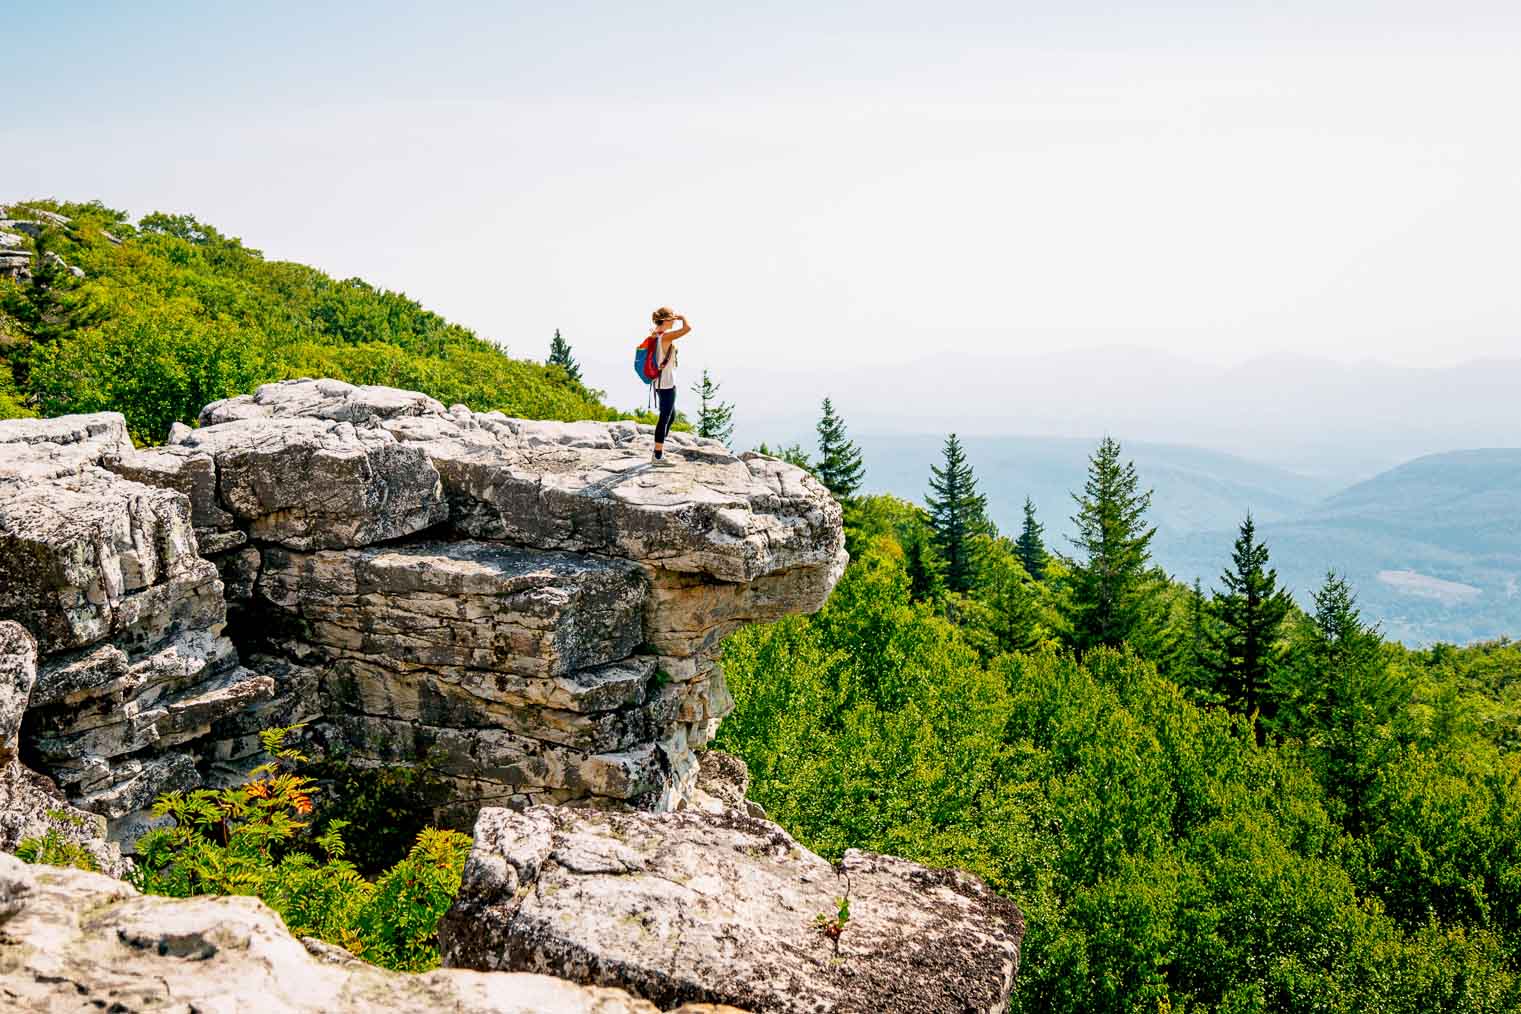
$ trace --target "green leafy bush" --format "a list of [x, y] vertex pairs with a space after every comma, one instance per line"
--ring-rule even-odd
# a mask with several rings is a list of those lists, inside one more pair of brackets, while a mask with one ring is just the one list
[[428, 825], [432, 810], [444, 791], [440, 779], [425, 767], [370, 767], [351, 764], [341, 758], [331, 758], [301, 768], [323, 788], [313, 822], [315, 831], [325, 831], [335, 823], [363, 830], [348, 841], [345, 855], [365, 877], [375, 877], [407, 855], [418, 837]]
[[166, 793], [154, 806], [154, 816], [171, 818], [173, 824], [149, 832], [138, 841], [134, 883], [143, 892], [178, 897], [197, 895], [250, 895], [259, 897], [280, 914], [293, 934], [314, 936], [343, 947], [370, 962], [401, 971], [422, 971], [438, 966], [437, 925], [458, 891], [464, 863], [472, 845], [470, 837], [453, 831], [423, 829], [407, 856], [370, 882], [346, 856], [345, 821], [333, 818], [322, 833], [306, 838], [317, 790], [313, 779], [294, 770], [309, 759], [284, 743], [290, 729], [272, 729], [260, 734], [272, 759], [254, 770], [247, 784], [235, 788]]

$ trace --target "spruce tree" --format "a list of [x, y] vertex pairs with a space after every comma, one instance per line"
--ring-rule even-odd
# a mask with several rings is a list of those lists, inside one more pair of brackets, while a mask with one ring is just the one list
[[928, 601], [934, 599], [943, 588], [943, 566], [936, 556], [934, 548], [922, 527], [916, 523], [903, 538], [905, 567], [910, 583], [910, 596], [913, 601]]
[[582, 375], [578, 364], [573, 356], [571, 346], [561, 335], [560, 331], [556, 329], [550, 348], [550, 354], [547, 361], [549, 365], [559, 365], [574, 383], [583, 383]]
[[1016, 543], [1016, 552], [1027, 574], [1036, 581], [1044, 581], [1048, 557], [1043, 541], [1044, 526], [1037, 521], [1034, 504], [1027, 495], [1024, 505], [1024, 519], [1021, 533]]
[[956, 435], [951, 433], [944, 444], [944, 467], [932, 466], [927, 501], [933, 545], [944, 565], [944, 582], [949, 591], [968, 593], [976, 585], [977, 567], [974, 539], [991, 531], [986, 514], [986, 498], [977, 493], [975, 476]]
[[1141, 648], [1158, 633], [1155, 604], [1150, 600], [1158, 582], [1149, 565], [1149, 547], [1157, 529], [1147, 526], [1144, 519], [1151, 503], [1151, 490], [1141, 492], [1133, 462], [1120, 463], [1121, 445], [1106, 436], [1091, 458], [1083, 495], [1073, 494], [1079, 512], [1072, 518], [1078, 533], [1071, 541], [1081, 554], [1071, 562], [1071, 638], [1079, 652], [1098, 646], [1117, 647], [1130, 640]]
[[696, 430], [698, 436], [714, 439], [727, 444], [733, 435], [733, 405], [721, 402], [718, 397], [720, 384], [712, 380], [708, 370], [704, 369], [698, 383], [693, 385], [692, 391], [699, 397], [700, 402]]
[[817, 426], [819, 454], [816, 475], [838, 501], [849, 501], [859, 489], [862, 481], [863, 466], [859, 449], [855, 443], [848, 439], [843, 419], [835, 413], [830, 399], [826, 397], [822, 405], [822, 414]]
[[1210, 605], [1214, 628], [1207, 631], [1200, 660], [1204, 668], [1212, 674], [1215, 688], [1229, 706], [1242, 713], [1256, 716], [1266, 708], [1270, 711], [1269, 687], [1284, 654], [1278, 643], [1280, 628], [1293, 607], [1288, 591], [1278, 587], [1276, 571], [1269, 567], [1269, 547], [1257, 540], [1253, 518], [1248, 512], [1235, 541], [1231, 565], [1221, 576], [1223, 591], [1216, 591]]
[[1328, 791], [1346, 807], [1341, 815], [1350, 831], [1358, 834], [1368, 817], [1368, 797], [1375, 778], [1399, 748], [1394, 723], [1412, 695], [1408, 677], [1386, 659], [1378, 626], [1364, 623], [1349, 582], [1332, 572], [1314, 596], [1314, 613], [1305, 635], [1294, 646], [1292, 664], [1284, 666], [1274, 686], [1277, 708], [1274, 726], [1282, 734], [1300, 738], [1309, 751], [1311, 762]]

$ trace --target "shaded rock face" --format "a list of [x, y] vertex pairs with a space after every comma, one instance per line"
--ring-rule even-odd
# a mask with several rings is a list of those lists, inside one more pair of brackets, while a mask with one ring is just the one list
[[40, 656], [22, 724], [20, 752], [29, 765], [52, 779], [74, 805], [109, 819], [118, 830], [141, 822], [141, 812], [160, 791], [201, 784], [197, 763], [207, 750], [215, 721], [273, 693], [273, 680], [242, 667], [225, 630], [226, 610], [216, 566], [199, 555], [188, 502], [173, 491], [128, 481], [99, 465], [132, 450], [121, 415], [105, 414], [0, 423], [0, 620], [15, 621], [35, 638]]
[[648, 468], [649, 428], [626, 424], [531, 422], [444, 406], [418, 393], [324, 381], [291, 381], [205, 407], [199, 428], [176, 427], [166, 446], [134, 451], [119, 415], [0, 423], [0, 616], [28, 627], [42, 652], [21, 735], [23, 755], [80, 806], [110, 819], [114, 835], [128, 842], [145, 827], [144, 809], [160, 791], [231, 781], [256, 760], [260, 728], [302, 722], [309, 746], [364, 764], [427, 764], [440, 778], [439, 812], [448, 822], [468, 827], [481, 805], [553, 803], [669, 810], [691, 795], [702, 747], [732, 703], [713, 655], [722, 636], [742, 624], [818, 608], [845, 566], [839, 506], [801, 469], [679, 434], [667, 443], [679, 467], [657, 473]]
[[25, 767], [19, 758], [20, 727], [29, 696], [36, 681], [37, 644], [25, 629], [13, 622], [0, 622], [0, 851], [13, 853], [23, 840], [41, 837], [51, 832], [84, 848], [101, 871], [114, 875], [124, 875], [128, 869], [117, 847], [105, 841], [105, 819], [69, 806], [50, 781]]
[[[482, 810], [460, 895], [440, 927], [445, 964], [456, 967], [543, 972], [590, 984], [617, 984], [658, 1004], [719, 1002], [767, 1012], [996, 1012], [1005, 1011], [1017, 969], [1025, 922], [1017, 908], [974, 877], [851, 849], [837, 867], [800, 846], [776, 825], [723, 807], [725, 799], [742, 801], [742, 771], [729, 758], [704, 772], [729, 778], [727, 786], [704, 783], [698, 794], [714, 806], [671, 813], [598, 813], [549, 807]], [[835, 917], [841, 897], [849, 900], [849, 918], [837, 938], [818, 926], [817, 917]]]
[[[657, 1014], [658, 1008], [619, 989], [586, 987], [538, 974], [488, 974], [448, 969], [416, 976], [384, 971], [321, 942], [293, 938], [275, 913], [256, 899], [245, 897], [175, 899], [141, 896], [125, 883], [99, 874], [26, 864], [6, 854], [0, 859], [0, 1010], [94, 1010], [259, 1011], [263, 1014], [363, 1014], [375, 1011], [517, 1014]], [[681, 1014], [727, 1014], [723, 1008], [689, 1006]]]

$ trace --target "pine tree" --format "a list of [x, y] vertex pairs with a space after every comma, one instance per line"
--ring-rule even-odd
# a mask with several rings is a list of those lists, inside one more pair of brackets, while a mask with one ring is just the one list
[[1024, 519], [1021, 533], [1016, 543], [1017, 554], [1026, 572], [1033, 580], [1044, 581], [1048, 557], [1043, 541], [1044, 526], [1037, 521], [1034, 504], [1027, 495], [1024, 505]]
[[1314, 596], [1315, 610], [1306, 635], [1293, 647], [1293, 664], [1283, 667], [1273, 688], [1278, 708], [1274, 727], [1283, 734], [1299, 737], [1309, 750], [1311, 761], [1327, 790], [1343, 803], [1346, 826], [1357, 834], [1367, 818], [1367, 798], [1376, 776], [1398, 749], [1393, 723], [1412, 694], [1408, 676], [1388, 663], [1377, 625], [1364, 624], [1349, 582], [1332, 572]]
[[943, 588], [943, 566], [935, 554], [934, 548], [921, 526], [915, 524], [903, 538], [905, 567], [910, 583], [910, 596], [913, 601], [930, 601], [937, 597]]
[[719, 384], [712, 379], [705, 368], [698, 383], [693, 385], [692, 391], [699, 396], [700, 403], [696, 431], [698, 436], [717, 440], [727, 444], [733, 435], [733, 405], [718, 400]]
[[1176, 668], [1176, 681], [1190, 689], [1199, 700], [1219, 705], [1224, 702], [1216, 691], [1214, 675], [1205, 662], [1214, 625], [1200, 579], [1196, 577], [1188, 592], [1187, 615], [1187, 626], [1182, 636]]
[[1207, 632], [1200, 662], [1214, 677], [1215, 688], [1232, 708], [1255, 717], [1266, 708], [1271, 711], [1270, 685], [1284, 654], [1278, 642], [1280, 628], [1293, 607], [1288, 591], [1278, 587], [1276, 571], [1268, 566], [1269, 548], [1257, 540], [1253, 518], [1247, 514], [1234, 545], [1231, 567], [1220, 576], [1225, 590], [1215, 593], [1210, 605], [1215, 628]]
[[773, 448], [763, 442], [755, 449], [758, 453], [774, 457], [813, 473], [815, 467], [799, 443], [795, 442], [789, 445], [783, 445]]
[[1097, 646], [1117, 647], [1129, 640], [1141, 647], [1160, 632], [1151, 595], [1158, 582], [1149, 564], [1149, 547], [1157, 529], [1145, 525], [1145, 516], [1151, 504], [1151, 490], [1141, 492], [1133, 462], [1121, 464], [1119, 443], [1106, 436], [1091, 458], [1083, 495], [1072, 494], [1079, 511], [1072, 519], [1078, 532], [1071, 540], [1082, 555], [1071, 563], [1071, 634], [1074, 646], [1081, 652]]
[[561, 366], [571, 381], [578, 383], [583, 383], [582, 375], [578, 364], [572, 354], [572, 349], [570, 345], [561, 335], [560, 331], [556, 329], [551, 345], [548, 364]]
[[931, 466], [930, 493], [926, 496], [933, 544], [945, 566], [944, 581], [950, 591], [968, 593], [976, 584], [977, 564], [974, 539], [977, 535], [991, 533], [991, 527], [986, 514], [986, 497], [977, 493], [975, 476], [956, 435], [951, 433], [944, 444], [945, 467]]
[[837, 500], [846, 501], [854, 496], [862, 482], [863, 466], [859, 449], [856, 444], [848, 439], [843, 418], [835, 414], [831, 400], [826, 397], [822, 405], [822, 415], [817, 425], [819, 456], [816, 474]]

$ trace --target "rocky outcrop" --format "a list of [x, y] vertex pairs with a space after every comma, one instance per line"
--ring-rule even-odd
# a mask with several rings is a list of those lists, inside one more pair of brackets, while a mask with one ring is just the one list
[[[425, 1014], [447, 1011], [472, 1014], [655, 1014], [659, 1008], [616, 988], [584, 987], [543, 975], [443, 970], [421, 975], [388, 972], [365, 963], [330, 945], [291, 937], [276, 914], [256, 899], [245, 897], [174, 899], [141, 896], [123, 882], [93, 873], [25, 864], [0, 854], [0, 1010], [35, 1011], [258, 1011], [262, 1014], [366, 1014], [378, 1010]], [[693, 1005], [680, 1008], [682, 1014], [743, 1014], [730, 1008]]]
[[124, 875], [127, 869], [118, 847], [105, 841], [106, 823], [99, 815], [84, 812], [66, 804], [51, 781], [22, 765], [19, 754], [21, 722], [36, 679], [37, 646], [29, 633], [18, 624], [0, 621], [0, 852], [14, 852], [23, 841], [51, 835], [82, 847], [98, 870], [114, 875]]
[[[494, 808], [481, 811], [460, 895], [439, 929], [446, 964], [458, 967], [544, 972], [591, 984], [618, 984], [657, 1003], [720, 1002], [766, 1012], [998, 1012], [1005, 1011], [1017, 968], [1025, 924], [1017, 908], [974, 877], [850, 849], [836, 866], [803, 848], [776, 825], [723, 806], [724, 800], [743, 801], [743, 785], [703, 787], [714, 812], [596, 813], [537, 806], [521, 812]], [[848, 918], [829, 927], [839, 916], [841, 898], [848, 902]], [[734, 759], [712, 765], [734, 776]]]
[[[46, 227], [66, 227], [72, 221], [65, 216], [37, 208], [24, 206], [8, 207], [0, 204], [0, 275], [18, 280], [25, 280], [33, 274], [34, 257], [27, 240], [41, 238]], [[85, 278], [85, 273], [81, 268], [67, 264], [56, 252], [46, 250], [45, 257], [47, 262], [60, 268], [76, 278]]]
[[130, 842], [143, 827], [143, 810], [160, 791], [232, 779], [256, 759], [260, 727], [303, 722], [310, 745], [364, 764], [425, 764], [440, 777], [439, 817], [468, 827], [481, 805], [555, 803], [658, 810], [677, 807], [691, 792], [702, 747], [732, 703], [714, 656], [721, 637], [741, 624], [819, 607], [845, 564], [839, 508], [816, 481], [791, 465], [679, 434], [668, 443], [679, 466], [659, 473], [648, 469], [649, 428], [628, 424], [532, 422], [444, 406], [422, 394], [324, 381], [290, 381], [205, 407], [198, 429], [177, 426], [165, 446], [136, 451], [115, 414], [0, 424], [0, 617], [22, 622], [38, 639], [43, 658], [22, 735], [27, 756], [80, 806], [109, 818], [116, 837]]
[[51, 778], [76, 806], [108, 818], [118, 836], [130, 839], [157, 793], [201, 784], [214, 721], [274, 695], [274, 680], [242, 667], [225, 631], [226, 609], [215, 565], [199, 555], [187, 500], [172, 491], [126, 480], [98, 464], [132, 451], [122, 416], [105, 414], [0, 423], [0, 618], [20, 623], [36, 639], [41, 658], [23, 722], [21, 751], [29, 764]]

